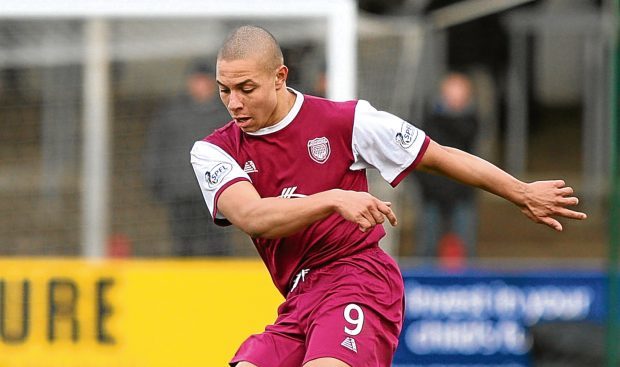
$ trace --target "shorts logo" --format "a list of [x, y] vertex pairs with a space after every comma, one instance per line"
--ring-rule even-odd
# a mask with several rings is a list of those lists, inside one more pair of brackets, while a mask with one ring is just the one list
[[403, 121], [400, 132], [396, 134], [396, 141], [402, 148], [406, 149], [412, 146], [414, 141], [416, 140], [419, 133], [419, 130], [412, 125], [405, 121]]
[[357, 353], [357, 349], [355, 339], [351, 338], [353, 337], [348, 337], [344, 339], [344, 341], [340, 344], [344, 347], [352, 351]]
[[223, 178], [232, 171], [232, 164], [224, 162], [221, 162], [215, 165], [215, 166], [205, 173], [205, 177], [207, 188], [211, 190], [215, 188], [218, 184], [222, 182]]
[[308, 141], [307, 145], [309, 154], [312, 160], [320, 164], [325, 163], [329, 157], [331, 151], [329, 142], [326, 137], [319, 137], [321, 138], [316, 138]]

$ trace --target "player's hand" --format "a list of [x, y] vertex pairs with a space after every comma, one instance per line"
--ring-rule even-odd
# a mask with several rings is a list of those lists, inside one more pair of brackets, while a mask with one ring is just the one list
[[391, 203], [382, 201], [368, 193], [364, 192], [349, 191], [343, 190], [335, 190], [336, 200], [336, 210], [341, 216], [350, 221], [357, 224], [362, 232], [365, 232], [377, 225], [384, 223], [386, 217], [392, 226], [397, 226], [397, 219], [391, 208]]
[[562, 231], [563, 228], [561, 224], [555, 217], [562, 217], [572, 219], [582, 220], [588, 218], [585, 213], [580, 212], [569, 209], [568, 207], [577, 205], [579, 201], [577, 197], [573, 196], [573, 189], [565, 185], [564, 180], [557, 180], [553, 181], [538, 181], [526, 184], [524, 194], [525, 199], [522, 205], [519, 205], [523, 213], [534, 222], [544, 224], [558, 231]]

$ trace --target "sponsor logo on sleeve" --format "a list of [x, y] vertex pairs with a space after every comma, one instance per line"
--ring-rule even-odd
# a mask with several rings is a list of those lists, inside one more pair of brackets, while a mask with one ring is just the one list
[[232, 164], [225, 162], [219, 162], [205, 173], [205, 177], [207, 188], [211, 190], [216, 188], [223, 180], [226, 175], [232, 171]]
[[308, 141], [307, 144], [308, 151], [311, 159], [320, 164], [325, 163], [329, 157], [331, 152], [329, 140], [325, 137], [319, 137], [321, 138], [316, 138]]
[[407, 149], [411, 147], [417, 138], [418, 134], [419, 134], [419, 130], [412, 125], [405, 121], [403, 121], [400, 132], [397, 133], [395, 137], [398, 144], [405, 149]]

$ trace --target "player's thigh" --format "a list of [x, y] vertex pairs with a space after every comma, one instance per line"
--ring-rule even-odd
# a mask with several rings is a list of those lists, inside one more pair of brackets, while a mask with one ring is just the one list
[[260, 367], [301, 367], [306, 350], [303, 340], [297, 339], [282, 333], [283, 328], [277, 324], [268, 326], [265, 332], [251, 336], [242, 344], [230, 363], [234, 367], [246, 367], [242, 363], [247, 363], [247, 367], [255, 366]]
[[251, 363], [244, 361], [240, 361], [242, 362], [237, 363], [235, 367], [259, 367]]
[[310, 318], [310, 324], [307, 330], [306, 351], [304, 362], [326, 357], [332, 357], [356, 367], [389, 367], [396, 349], [403, 319], [404, 305], [404, 286], [401, 274], [393, 259], [378, 248], [364, 252], [347, 263], [318, 276], [323, 279], [316, 287], [315, 295], [317, 301]]
[[325, 358], [319, 358], [309, 361], [302, 366], [304, 367], [351, 367], [350, 365], [344, 362], [334, 358], [330, 358], [329, 357]]
[[[351, 297], [351, 301], [343, 298], [342, 302], [331, 300], [329, 305], [322, 305], [317, 311], [309, 332], [304, 362], [308, 362], [322, 358], [329, 357], [334, 358], [347, 364], [334, 364], [334, 366], [379, 367], [389, 367], [398, 342], [399, 327], [395, 327], [400, 321], [400, 312], [381, 307], [377, 310], [374, 305], [364, 302], [357, 297]], [[328, 363], [324, 366], [332, 366]]]

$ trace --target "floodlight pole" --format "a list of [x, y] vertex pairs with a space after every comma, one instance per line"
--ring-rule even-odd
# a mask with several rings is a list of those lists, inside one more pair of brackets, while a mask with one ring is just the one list
[[611, 73], [611, 96], [610, 100], [611, 116], [611, 181], [611, 193], [609, 223], [609, 240], [608, 289], [609, 304], [606, 342], [607, 358], [607, 367], [617, 367], [620, 330], [619, 325], [619, 298], [618, 287], [619, 283], [618, 274], [620, 239], [620, 138], [620, 128], [618, 120], [620, 115], [620, 49], [619, 45], [620, 31], [620, 0], [615, 0], [613, 4], [614, 8], [614, 26], [611, 45], [612, 52]]

